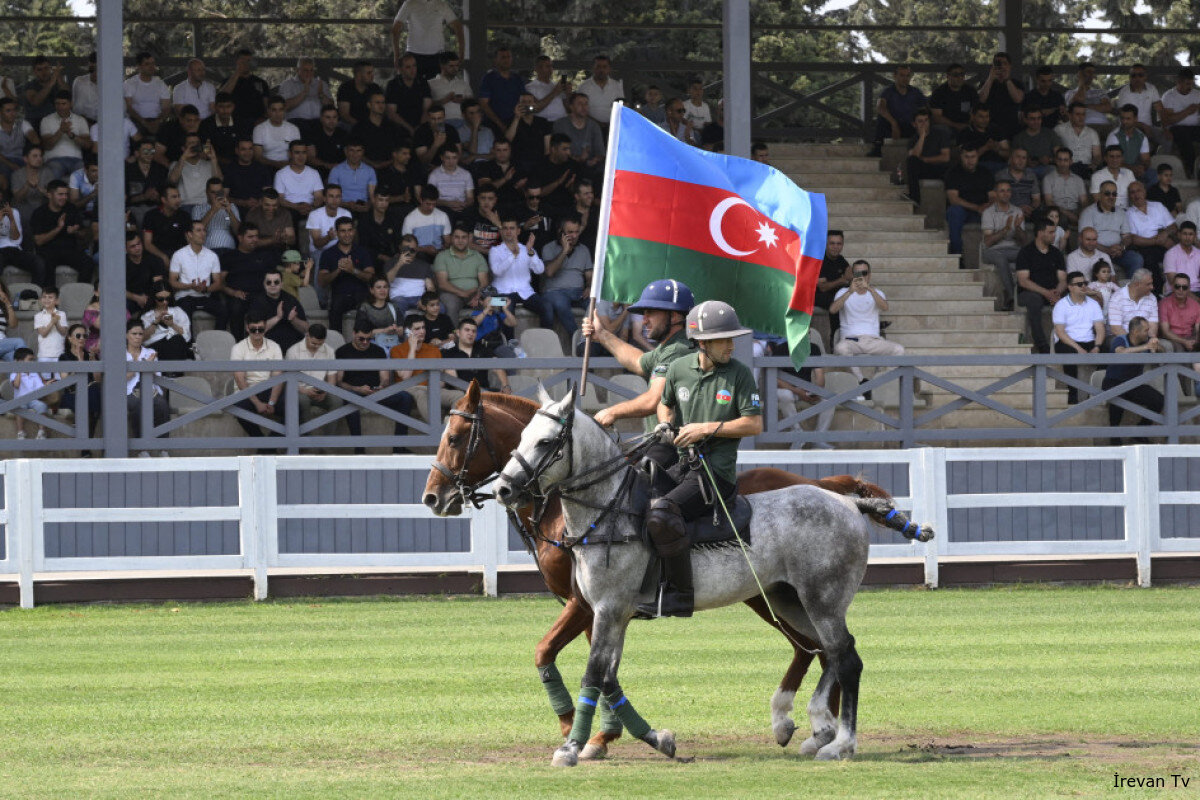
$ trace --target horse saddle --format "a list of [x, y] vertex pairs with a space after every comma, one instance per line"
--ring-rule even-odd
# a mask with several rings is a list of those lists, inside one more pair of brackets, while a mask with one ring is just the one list
[[[728, 518], [718, 502], [702, 516], [685, 524], [689, 540], [692, 546], [725, 542], [736, 539]], [[749, 544], [749, 530], [752, 513], [752, 506], [742, 495], [736, 495], [729, 508], [737, 533], [743, 541]]]

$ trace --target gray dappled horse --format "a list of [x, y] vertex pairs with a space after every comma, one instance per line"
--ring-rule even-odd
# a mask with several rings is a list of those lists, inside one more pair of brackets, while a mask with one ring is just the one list
[[[670, 730], [654, 730], [634, 709], [620, 688], [617, 676], [626, 628], [634, 613], [652, 553], [641, 539], [641, 510], [628, 508], [629, 467], [616, 444], [594, 420], [574, 408], [576, 389], [557, 403], [539, 386], [541, 405], [495, 484], [496, 498], [512, 509], [553, 492], [560, 496], [567, 526], [563, 546], [572, 549], [576, 585], [594, 612], [593, 637], [571, 733], [552, 758], [555, 765], [574, 766], [589, 735], [596, 704], [601, 694], [630, 733], [665, 754], [674, 757], [676, 740]], [[812, 486], [796, 486], [746, 497], [754, 511], [746, 556], [736, 547], [693, 550], [696, 611], [742, 602], [758, 593], [756, 573], [778, 617], [821, 644], [828, 663], [807, 706], [813, 734], [801, 746], [801, 752], [823, 760], [853, 757], [856, 747], [856, 717], [861, 663], [844, 618], [867, 567], [869, 539], [863, 513], [888, 512], [888, 501], [840, 496]], [[828, 711], [828, 695], [836, 681], [842, 692], [840, 722]], [[928, 539], [933, 533], [927, 528], [907, 537]]]

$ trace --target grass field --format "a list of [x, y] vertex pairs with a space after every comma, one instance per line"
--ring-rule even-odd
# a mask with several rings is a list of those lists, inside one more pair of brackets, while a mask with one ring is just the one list
[[[864, 662], [858, 756], [853, 762], [819, 763], [797, 758], [794, 744], [781, 751], [770, 736], [768, 700], [786, 665], [785, 643], [740, 606], [682, 620], [635, 624], [629, 634], [622, 673], [624, 688], [653, 726], [673, 728], [690, 763], [669, 762], [640, 742], [618, 741], [609, 761], [556, 771], [548, 760], [560, 737], [532, 665], [532, 647], [558, 612], [557, 604], [546, 598], [329, 601], [44, 608], [0, 613], [0, 797], [556, 797], [767, 798], [790, 797], [971, 798], [1159, 796], [1163, 791], [1116, 791], [1113, 778], [1182, 775], [1191, 783], [1170, 796], [1200, 796], [1200, 660], [1197, 655], [1200, 588], [1020, 588], [1010, 589], [864, 592], [855, 600], [850, 619]], [[577, 642], [558, 660], [570, 688], [577, 685], [586, 651]]]

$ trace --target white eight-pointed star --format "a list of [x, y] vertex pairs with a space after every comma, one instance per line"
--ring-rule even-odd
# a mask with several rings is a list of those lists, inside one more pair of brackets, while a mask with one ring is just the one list
[[766, 222], [761, 222], [757, 230], [760, 242], [765, 243], [768, 248], [775, 246], [777, 242], [777, 235], [774, 229]]

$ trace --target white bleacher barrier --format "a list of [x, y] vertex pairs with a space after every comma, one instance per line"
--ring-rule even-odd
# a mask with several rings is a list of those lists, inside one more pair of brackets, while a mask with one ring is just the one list
[[[457, 569], [481, 573], [485, 594], [496, 595], [499, 568], [533, 563], [524, 549], [511, 550], [508, 521], [502, 508], [492, 501], [457, 518], [469, 528], [469, 547], [428, 546], [421, 552], [398, 545], [353, 548], [348, 537], [331, 550], [280, 552], [281, 530], [290, 521], [328, 522], [413, 520], [414, 527], [436, 518], [418, 501], [373, 503], [323, 499], [292, 490], [292, 503], [281, 502], [279, 494], [289, 472], [304, 473], [328, 487], [343, 473], [403, 475], [411, 487], [421, 486], [431, 466], [429, 456], [245, 456], [241, 457], [101, 460], [11, 460], [0, 462], [5, 502], [0, 514], [4, 535], [0, 575], [17, 577], [22, 608], [33, 607], [35, 582], [43, 573], [55, 573], [54, 580], [70, 580], [70, 573], [110, 573], [167, 570], [199, 577], [232, 571], [253, 577], [255, 599], [268, 598], [271, 571], [305, 569], [337, 572], [358, 569]], [[796, 466], [811, 471], [879, 469], [906, 476], [908, 490], [897, 489], [896, 503], [915, 523], [933, 525], [937, 538], [918, 544], [889, 533], [876, 535], [870, 559], [923, 564], [926, 584], [937, 586], [939, 559], [1002, 557], [1011, 558], [1125, 556], [1136, 559], [1138, 584], [1149, 587], [1151, 555], [1200, 551], [1200, 539], [1177, 522], [1166, 536], [1161, 523], [1170, 513], [1184, 519], [1200, 505], [1200, 491], [1191, 490], [1186, 474], [1171, 469], [1192, 469], [1200, 458], [1200, 445], [1167, 445], [1114, 448], [1063, 448], [915, 449], [884, 451], [740, 451], [741, 466]], [[236, 551], [197, 555], [122, 554], [98, 556], [48, 555], [47, 526], [173, 524], [237, 524]], [[89, 474], [119, 481], [127, 473], [145, 473], [147, 482], [174, 476], [178, 494], [116, 499], [117, 495], [82, 497], [61, 489], [52, 501], [46, 487], [55, 476]], [[1029, 468], [1109, 474], [1107, 490], [1086, 480], [1087, 492], [1031, 481], [1029, 490], [964, 480], [972, 469]], [[969, 522], [971, 514], [1042, 512], [1052, 510], [1062, 526], [1022, 541], [1002, 541], [998, 531]], [[236, 495], [183, 494], [199, 481], [220, 473], [236, 477]], [[1070, 512], [1104, 515], [1115, 535], [1087, 539]], [[201, 502], [188, 504], [187, 497], [199, 495]], [[951, 476], [959, 489], [951, 495]]]

